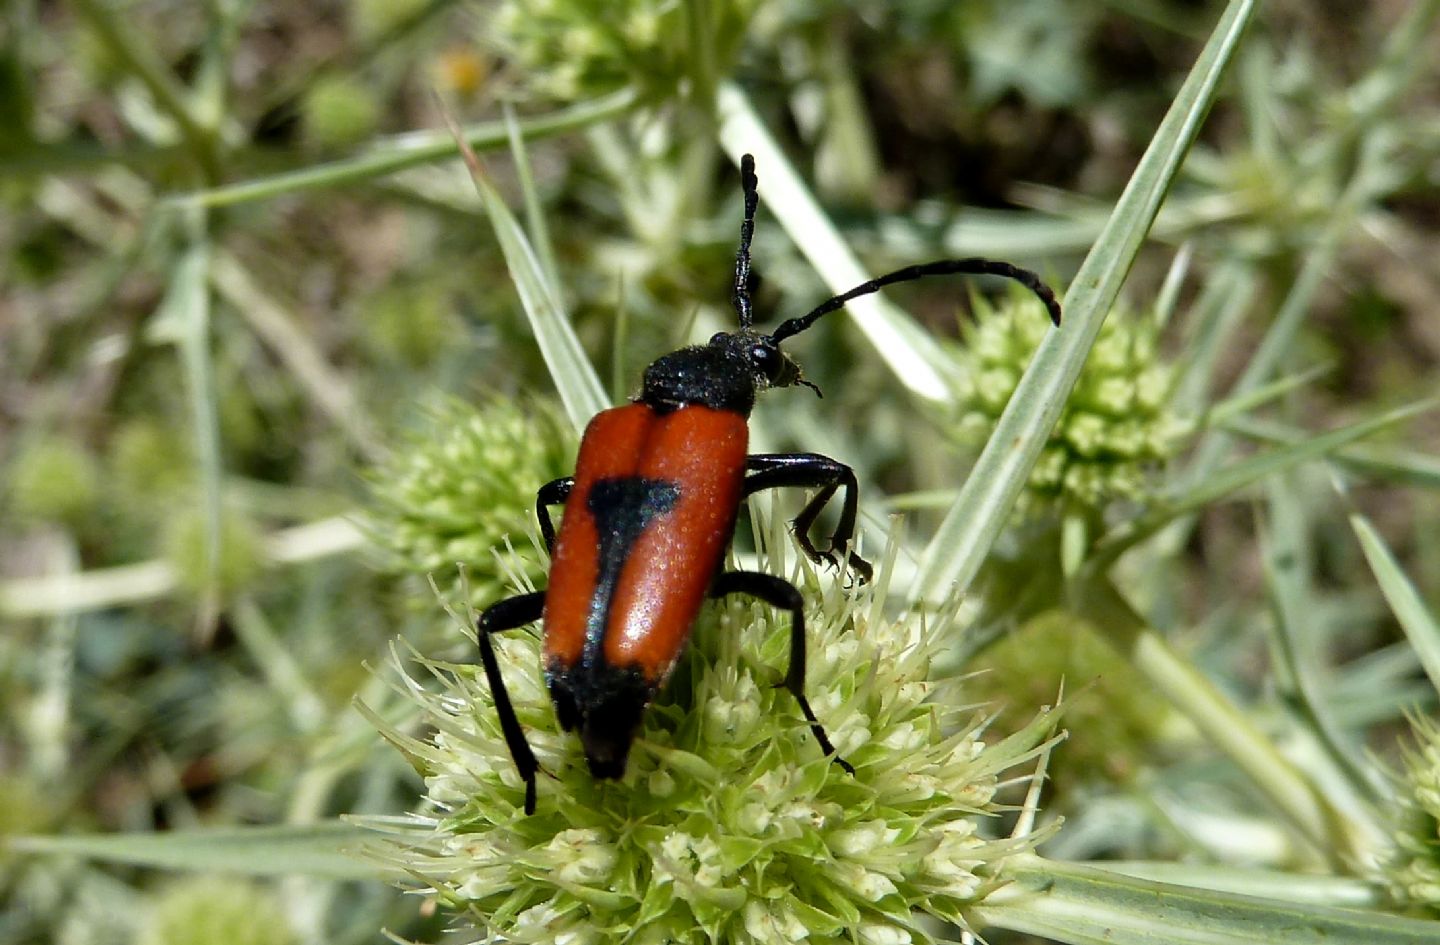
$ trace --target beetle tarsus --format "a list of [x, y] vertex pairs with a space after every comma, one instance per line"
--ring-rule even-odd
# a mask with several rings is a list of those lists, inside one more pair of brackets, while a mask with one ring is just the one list
[[[792, 523], [797, 542], [810, 560], [842, 570], [847, 566], [851, 574], [862, 583], [868, 583], [873, 578], [873, 569], [869, 562], [855, 553], [851, 547], [858, 513], [858, 485], [852, 468], [831, 458], [815, 453], [759, 454], [747, 458], [746, 496], [769, 488], [784, 487], [817, 488], [817, 492], [810, 498]], [[809, 535], [810, 529], [828, 503], [842, 487], [844, 491], [840, 515], [827, 548], [822, 551], [815, 546]]]

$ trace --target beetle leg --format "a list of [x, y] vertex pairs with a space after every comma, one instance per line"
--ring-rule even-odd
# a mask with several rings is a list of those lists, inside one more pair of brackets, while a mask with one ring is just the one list
[[518, 772], [526, 784], [525, 813], [533, 814], [536, 804], [536, 775], [539, 765], [526, 740], [506, 690], [492, 643], [489, 638], [491, 634], [515, 629], [541, 618], [545, 601], [545, 591], [538, 591], [501, 600], [486, 608], [477, 619], [477, 636], [482, 665], [495, 702], [503, 735]]
[[552, 553], [556, 535], [547, 507], [562, 504], [566, 501], [574, 485], [574, 477], [561, 477], [547, 483], [538, 490], [536, 496], [536, 511], [547, 552]]
[[731, 571], [718, 574], [710, 590], [710, 596], [718, 598], [734, 593], [747, 594], [773, 606], [791, 612], [791, 652], [789, 666], [782, 684], [795, 697], [822, 751], [849, 773], [854, 774], [854, 768], [838, 755], [804, 695], [804, 685], [806, 662], [806, 641], [803, 611], [803, 598], [798, 589], [785, 579], [759, 572], [745, 571]]
[[[811, 560], [839, 567], [842, 561], [847, 561], [852, 572], [861, 582], [869, 582], [874, 572], [869, 562], [848, 550], [854, 535], [858, 505], [858, 485], [852, 468], [824, 455], [810, 453], [758, 454], [747, 457], [747, 476], [744, 483], [744, 496], [766, 489], [778, 487], [799, 487], [819, 489], [792, 522], [800, 547]], [[841, 512], [827, 549], [816, 549], [809, 536], [810, 528], [828, 502], [843, 485], [844, 489]]]

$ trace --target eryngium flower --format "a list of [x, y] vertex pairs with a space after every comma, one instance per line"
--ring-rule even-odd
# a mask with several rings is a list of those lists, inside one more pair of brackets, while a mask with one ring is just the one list
[[[1017, 505], [1025, 515], [1061, 507], [1100, 510], [1111, 500], [1144, 498], [1151, 472], [1175, 454], [1189, 433], [1189, 425], [1170, 412], [1171, 369], [1158, 358], [1153, 322], [1116, 311], [1107, 318], [1062, 413]], [[964, 328], [967, 346], [958, 356], [967, 370], [957, 398], [961, 408], [960, 439], [980, 444], [990, 435], [1036, 349], [1051, 326], [1039, 301], [1027, 293], [1011, 292], [997, 306], [980, 297], [974, 298], [975, 325]]]
[[[457, 564], [465, 565], [479, 599], [494, 599], [502, 590], [494, 554], [511, 535], [521, 539], [531, 530], [536, 490], [548, 481], [571, 471], [576, 441], [552, 406], [539, 402], [518, 403], [496, 397], [477, 408], [457, 400], [444, 401], [433, 409], [424, 428], [408, 437], [387, 465], [372, 474], [374, 503], [368, 525], [374, 540], [389, 552], [391, 569], [423, 578], [432, 574], [454, 574]], [[541, 573], [540, 563], [532, 558], [528, 573], [535, 578]]]
[[543, 770], [536, 814], [522, 812], [524, 789], [499, 728], [491, 692], [477, 667], [410, 658], [426, 670], [418, 680], [401, 671], [403, 686], [434, 734], [422, 741], [376, 721], [426, 779], [424, 812], [384, 825], [393, 833], [381, 858], [420, 882], [419, 891], [471, 916], [481, 938], [523, 943], [830, 941], [853, 936], [864, 942], [930, 942], [925, 914], [965, 927], [968, 909], [1006, 881], [1006, 858], [1031, 848], [1037, 838], [989, 838], [1000, 773], [1047, 750], [1054, 714], [1046, 709], [1020, 733], [991, 745], [983, 738], [987, 720], [965, 701], [963, 681], [930, 679], [930, 659], [957, 631], [948, 618], [886, 617], [887, 562], [869, 587], [849, 588], [829, 576], [822, 582], [806, 563], [788, 568], [772, 556], [762, 569], [792, 576], [808, 600], [808, 695], [839, 752], [856, 770], [852, 776], [820, 752], [792, 696], [778, 685], [789, 657], [789, 618], [765, 605], [731, 598], [705, 608], [685, 656], [645, 718], [622, 781], [598, 782], [589, 775], [576, 739], [559, 731], [540, 675], [538, 634], [521, 630], [496, 637], [506, 685]]
[[1398, 802], [1394, 836], [1395, 848], [1385, 870], [1392, 895], [1403, 905], [1424, 907], [1440, 913], [1440, 728], [1434, 721], [1418, 716], [1411, 720], [1418, 744], [1405, 755], [1403, 776], [1397, 779], [1396, 792]]

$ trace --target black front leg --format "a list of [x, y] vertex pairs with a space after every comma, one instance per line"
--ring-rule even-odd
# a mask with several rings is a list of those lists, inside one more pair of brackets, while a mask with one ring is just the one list
[[791, 653], [789, 665], [782, 685], [790, 691], [797, 701], [822, 751], [850, 774], [854, 773], [853, 767], [838, 755], [804, 695], [804, 685], [806, 662], [806, 641], [803, 611], [803, 598], [798, 589], [784, 579], [759, 572], [733, 571], [718, 574], [709, 595], [718, 598], [734, 593], [748, 594], [791, 614]]
[[[848, 551], [854, 535], [858, 506], [858, 488], [855, 474], [850, 467], [826, 456], [812, 453], [759, 454], [748, 457], [744, 493], [747, 497], [761, 490], [778, 487], [819, 488], [792, 523], [801, 548], [812, 561], [839, 567], [842, 561], [847, 561], [851, 570], [861, 582], [869, 582], [874, 570], [868, 561]], [[841, 512], [828, 547], [822, 551], [816, 548], [809, 537], [809, 529], [829, 501], [843, 485], [844, 489]]]
[[503, 735], [517, 770], [526, 784], [525, 809], [526, 815], [533, 814], [536, 804], [536, 775], [539, 765], [523, 733], [505, 687], [490, 638], [491, 634], [518, 628], [541, 619], [545, 600], [545, 591], [539, 591], [520, 595], [499, 601], [484, 610], [477, 620], [477, 635], [482, 665], [495, 702]]
[[548, 507], [562, 504], [566, 501], [574, 486], [574, 477], [563, 477], [548, 482], [537, 491], [536, 500], [536, 511], [547, 552], [552, 553], [555, 539], [555, 529], [549, 515]]

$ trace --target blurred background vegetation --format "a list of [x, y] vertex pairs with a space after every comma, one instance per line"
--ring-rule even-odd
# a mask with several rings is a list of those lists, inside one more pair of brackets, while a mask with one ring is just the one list
[[[1056, 0], [620, 2], [401, 0], [292, 4], [253, 0], [11, 0], [0, 13], [0, 835], [148, 833], [230, 825], [299, 824], [413, 808], [418, 779], [351, 706], [357, 694], [382, 710], [394, 697], [370, 673], [397, 634], [429, 654], [466, 654], [419, 575], [467, 560], [482, 603], [506, 586], [489, 553], [507, 540], [532, 560], [528, 495], [568, 467], [574, 442], [495, 239], [444, 129], [442, 107], [477, 133], [489, 174], [516, 206], [527, 193], [543, 213], [528, 220], [590, 357], [616, 402], [631, 394], [647, 361], [687, 340], [691, 324], [724, 325], [741, 200], [709, 106], [722, 82], [737, 82], [872, 273], [936, 256], [985, 255], [1036, 268], [1063, 285], [1102, 225], [1221, 8], [1200, 0]], [[1440, 360], [1440, 45], [1432, 3], [1275, 1], [1264, 6], [1125, 289], [1124, 349], [1081, 383], [1102, 429], [1070, 415], [1063, 450], [1108, 469], [1039, 485], [1015, 522], [1017, 552], [989, 586], [1012, 591], [1063, 553], [1025, 559], [1032, 535], [1095, 534], [1162, 489], [1212, 471], [1217, 458], [1291, 442], [1433, 394]], [[1333, 456], [1206, 505], [1132, 568], [1137, 605], [1270, 736], [1287, 743], [1313, 706], [1293, 667], [1314, 674], [1335, 743], [1398, 768], [1407, 712], [1434, 714], [1435, 697], [1351, 527], [1361, 514], [1432, 614], [1440, 607], [1440, 416], [1431, 410]], [[1288, 866], [1304, 858], [1238, 775], [1079, 621], [1048, 610], [994, 622], [1006, 639], [956, 658], [960, 668], [990, 667], [979, 692], [1028, 716], [1068, 681], [1072, 740], [1056, 754], [1051, 809], [1071, 818], [1052, 854], [1076, 859], [1173, 858]], [[942, 279], [894, 294], [972, 372], [949, 404], [910, 397], [851, 326], [832, 318], [793, 347], [825, 398], [776, 393], [757, 409], [761, 443], [831, 453], [860, 469], [870, 526], [903, 509], [910, 534], [930, 534], [1036, 339], [1007, 341], [989, 304]], [[381, 883], [316, 877], [229, 883], [83, 856], [0, 852], [0, 942], [373, 941], [380, 926], [424, 942], [443, 936], [444, 918]], [[757, 300], [765, 321], [798, 314], [830, 293], [767, 211], [762, 164]], [[1134, 415], [1171, 424], [1140, 448], [1113, 445], [1140, 434], [1107, 411], [1106, 378], [1159, 385], [1169, 406], [1136, 405]], [[527, 130], [524, 163], [512, 161], [502, 108]]]

